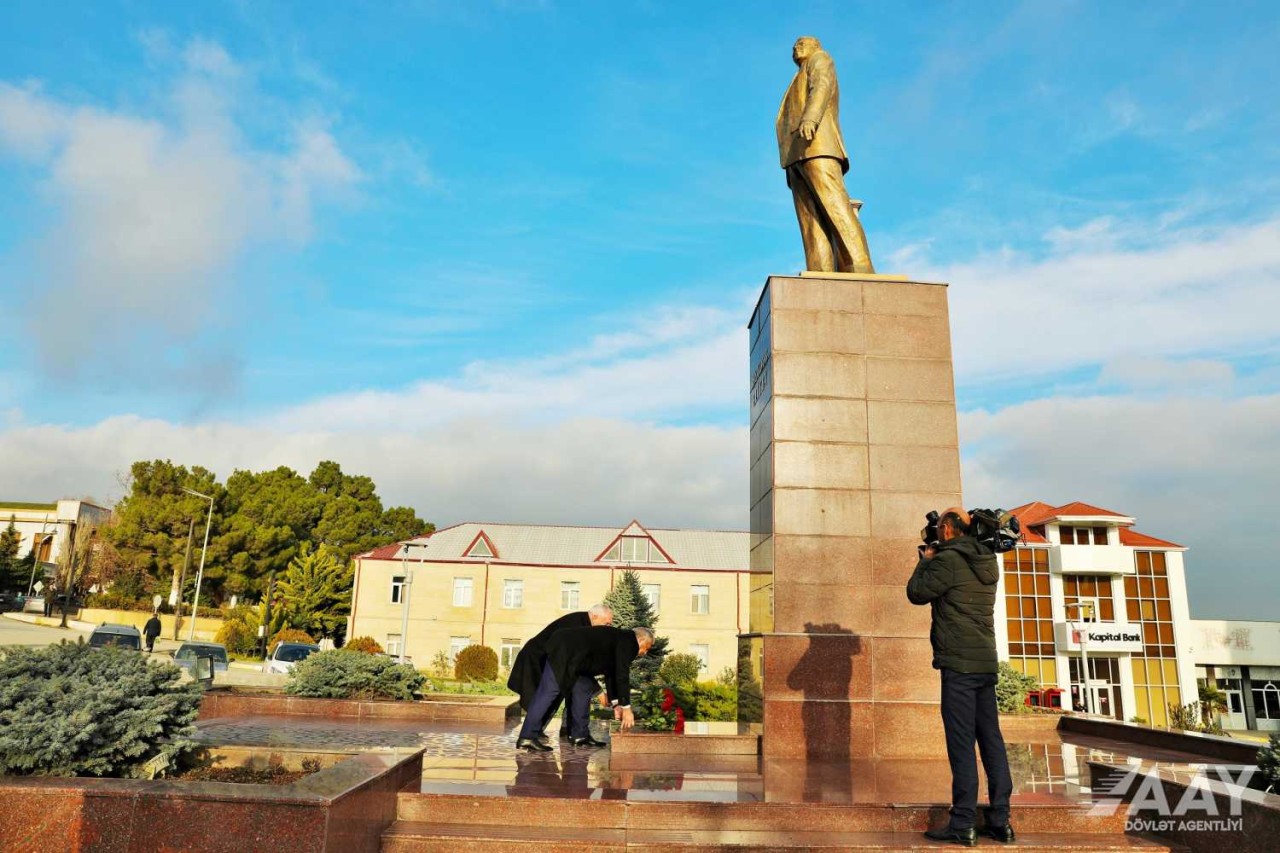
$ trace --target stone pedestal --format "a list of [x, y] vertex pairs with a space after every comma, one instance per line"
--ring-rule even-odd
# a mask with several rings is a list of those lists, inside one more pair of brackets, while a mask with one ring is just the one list
[[946, 286], [887, 276], [807, 273], [769, 277], [750, 323], [751, 407], [751, 633], [742, 639], [746, 671], [761, 681], [765, 759], [842, 760], [935, 757], [944, 746], [939, 711], [939, 676], [931, 667], [929, 608], [910, 605], [905, 594], [926, 512], [962, 503]]

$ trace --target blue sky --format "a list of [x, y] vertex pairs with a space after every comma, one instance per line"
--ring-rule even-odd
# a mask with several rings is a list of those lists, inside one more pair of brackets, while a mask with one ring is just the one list
[[0, 351], [0, 493], [33, 499], [120, 492], [116, 476], [132, 459], [160, 454], [227, 473], [235, 467], [310, 466], [323, 457], [375, 476], [388, 500], [410, 503], [437, 523], [474, 519], [745, 526], [745, 346], [742, 327], [764, 277], [803, 265], [791, 202], [777, 163], [771, 122], [792, 71], [788, 48], [798, 34], [817, 34], [838, 63], [852, 194], [859, 198], [879, 269], [950, 283], [967, 500], [988, 503], [1088, 501], [1136, 515], [1143, 530], [1189, 545], [1196, 615], [1274, 615], [1280, 592], [1265, 565], [1280, 429], [1280, 215], [1280, 116], [1274, 95], [1280, 15], [1271, 4], [937, 3], [521, 3], [84, 4], [76, 11], [17, 1], [0, 8]]

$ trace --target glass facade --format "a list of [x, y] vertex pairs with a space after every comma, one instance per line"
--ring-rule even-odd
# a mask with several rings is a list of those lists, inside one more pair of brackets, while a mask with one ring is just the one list
[[1004, 581], [1010, 663], [1017, 670], [1037, 678], [1045, 685], [1054, 685], [1058, 682], [1051, 603], [1048, 552], [1042, 548], [1018, 548], [1004, 554]]
[[1183, 704], [1178, 677], [1174, 631], [1166, 558], [1164, 552], [1136, 551], [1135, 555], [1136, 575], [1125, 577], [1125, 604], [1130, 623], [1140, 624], [1143, 638], [1143, 652], [1131, 658], [1135, 700], [1134, 714], [1154, 726], [1168, 725], [1168, 706]]

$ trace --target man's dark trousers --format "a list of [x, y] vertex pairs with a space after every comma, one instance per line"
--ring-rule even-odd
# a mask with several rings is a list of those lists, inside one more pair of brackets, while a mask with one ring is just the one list
[[995, 690], [996, 674], [967, 674], [944, 668], [941, 672], [942, 682], [941, 709], [953, 782], [950, 825], [954, 828], [967, 829], [975, 826], [979, 782], [974, 751], [975, 740], [987, 775], [990, 804], [986, 817], [986, 826], [1003, 826], [1008, 824], [1012, 783], [1004, 741], [1000, 733]]
[[[543, 733], [549, 711], [562, 694], [549, 663], [544, 663], [541, 679], [536, 692], [526, 712], [525, 719], [519, 734], [520, 739], [532, 738]], [[569, 712], [571, 723], [570, 735], [574, 738], [584, 738], [589, 736], [589, 710], [591, 698], [595, 691], [595, 679], [580, 675], [575, 681], [569, 694]]]

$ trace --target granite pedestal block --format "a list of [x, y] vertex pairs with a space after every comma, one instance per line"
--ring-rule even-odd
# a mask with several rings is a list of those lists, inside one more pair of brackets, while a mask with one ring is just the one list
[[750, 323], [751, 409], [751, 633], [742, 641], [750, 675], [761, 680], [765, 757], [827, 760], [936, 757], [944, 748], [939, 710], [939, 676], [931, 667], [928, 608], [911, 606], [905, 594], [926, 512], [962, 503], [946, 286], [882, 275], [807, 274], [769, 277]]

